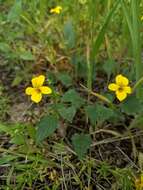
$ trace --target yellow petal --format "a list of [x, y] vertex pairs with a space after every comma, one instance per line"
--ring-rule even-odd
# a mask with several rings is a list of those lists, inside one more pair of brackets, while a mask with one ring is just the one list
[[29, 95], [33, 95], [31, 94], [35, 92], [34, 88], [30, 87], [27, 87], [25, 91], [26, 94]]
[[115, 80], [118, 85], [127, 86], [129, 82], [129, 80], [127, 78], [120, 74], [121, 75], [117, 75]]
[[40, 90], [42, 94], [51, 94], [52, 93], [52, 89], [46, 86], [42, 86], [41, 88], [40, 86]]
[[53, 13], [60, 14], [60, 13], [62, 9], [62, 7], [60, 6], [58, 6], [50, 10], [50, 13]]
[[33, 102], [38, 103], [40, 102], [42, 98], [42, 94], [40, 93], [36, 93], [36, 92], [32, 94], [31, 99]]
[[43, 75], [41, 75], [32, 79], [32, 84], [34, 88], [37, 88], [42, 86], [45, 80], [45, 76]]
[[127, 86], [125, 88], [124, 86], [124, 91], [129, 94], [133, 93], [132, 92], [132, 91], [131, 87]]
[[116, 97], [117, 97], [119, 101], [123, 101], [127, 96], [127, 93], [124, 91], [116, 91]]
[[108, 85], [108, 89], [112, 91], [116, 91], [119, 87], [117, 84], [113, 83], [112, 83]]

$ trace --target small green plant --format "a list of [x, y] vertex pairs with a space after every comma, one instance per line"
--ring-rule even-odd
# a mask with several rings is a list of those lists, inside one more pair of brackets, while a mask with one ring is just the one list
[[[100, 0], [64, 0], [60, 1], [38, 0], [0, 0], [0, 125], [0, 181], [2, 189], [43, 189], [54, 190], [63, 189], [68, 190], [72, 189], [89, 190], [99, 189], [114, 190], [142, 190], [142, 154], [143, 98], [142, 94], [143, 88], [142, 39], [142, 28], [143, 24], [142, 13], [142, 0], [110, 0], [106, 1]], [[19, 105], [21, 109], [10, 109]], [[17, 113], [19, 119], [13, 117]]]

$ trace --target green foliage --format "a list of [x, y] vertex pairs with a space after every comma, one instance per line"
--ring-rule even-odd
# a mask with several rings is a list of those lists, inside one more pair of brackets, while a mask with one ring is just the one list
[[143, 111], [143, 107], [141, 101], [140, 103], [139, 99], [135, 98], [137, 97], [133, 95], [134, 96], [129, 96], [123, 103], [122, 102], [120, 106], [123, 112], [125, 112], [125, 113], [130, 115], [134, 115]]
[[0, 165], [4, 164], [8, 164], [9, 163], [17, 158], [17, 156], [9, 155], [5, 155], [1, 157], [0, 160]]
[[61, 105], [58, 106], [58, 111], [60, 115], [63, 119], [68, 121], [71, 122], [72, 122], [74, 117], [76, 113], [76, 108], [74, 106], [68, 107], [65, 106], [61, 104]]
[[7, 94], [4, 93], [4, 88], [1, 84], [0, 86], [0, 116], [1, 120], [5, 120], [6, 117], [9, 111], [10, 105], [9, 106], [10, 100]]
[[64, 34], [65, 41], [66, 43], [68, 48], [73, 48], [75, 45], [75, 41], [76, 41], [74, 29], [73, 24], [71, 20], [70, 20], [66, 22], [64, 26], [64, 32], [63, 30]]
[[3, 132], [11, 136], [11, 138], [10, 142], [17, 145], [26, 145], [27, 142], [29, 137], [33, 140], [35, 140], [35, 132], [36, 134], [35, 128], [32, 127], [34, 126], [20, 124], [8, 125], [0, 123], [0, 133], [4, 133]]
[[49, 115], [44, 117], [43, 117], [37, 125], [36, 140], [37, 143], [39, 143], [45, 139], [46, 138], [52, 135], [59, 126], [59, 124], [57, 119], [58, 118], [53, 115]]
[[130, 169], [117, 169], [114, 171], [112, 171], [117, 180], [117, 183], [115, 187], [117, 189], [128, 190], [132, 190], [134, 185], [132, 179], [131, 181], [132, 177], [132, 174]]
[[110, 108], [108, 108], [104, 106], [99, 104], [94, 104], [96, 105], [88, 105], [85, 109], [87, 114], [89, 118], [91, 123], [92, 123], [93, 126], [95, 126], [97, 122], [101, 122], [101, 123], [105, 121], [110, 119], [114, 114], [114, 111]]
[[107, 73], [108, 78], [110, 78], [111, 74], [114, 74], [117, 66], [116, 62], [113, 60], [108, 60], [104, 63], [103, 67], [104, 71]]
[[105, 21], [96, 39], [93, 45], [93, 55], [96, 56], [102, 43], [103, 43], [104, 36], [106, 32], [108, 24], [109, 24], [110, 20], [112, 17], [118, 6], [120, 1], [118, 0], [117, 0], [112, 8], [105, 19]]
[[88, 134], [74, 134], [72, 137], [72, 143], [74, 147], [75, 151], [77, 154], [79, 159], [83, 159], [83, 158], [87, 152], [87, 151], [90, 147], [92, 141], [90, 135]]
[[71, 76], [67, 73], [58, 73], [58, 77], [57, 75], [58, 80], [60, 80], [64, 86], [68, 87], [72, 85], [72, 80]]
[[141, 128], [142, 130], [143, 126], [143, 114], [138, 114], [140, 115], [136, 115], [136, 116], [132, 121], [129, 127], [132, 128]]
[[[124, 0], [110, 0], [106, 1], [100, 0], [66, 0], [60, 1], [38, 0], [0, 0], [0, 104], [0, 169], [1, 189], [63, 189], [92, 189], [97, 188], [123, 190], [129, 190], [133, 189], [133, 181], [135, 174], [143, 168], [130, 170], [130, 161], [124, 159], [120, 154], [117, 160], [116, 153], [116, 146], [114, 151], [110, 148], [108, 136], [117, 135], [116, 131], [125, 133], [125, 137], [111, 137], [111, 141], [117, 140], [117, 147], [122, 148], [122, 140], [128, 143], [124, 150], [130, 160], [130, 153], [131, 153], [131, 159], [137, 160], [130, 148], [130, 140], [125, 141], [131, 137], [127, 133], [126, 128], [139, 128], [136, 130], [131, 130], [132, 144], [137, 146], [137, 149], [141, 149], [140, 140], [135, 138], [136, 132], [140, 132], [143, 126], [143, 117], [142, 100], [137, 99], [133, 94], [127, 97], [125, 101], [119, 103], [107, 89], [108, 81], [116, 74], [124, 74], [130, 78], [131, 85], [141, 77], [143, 71], [141, 63], [141, 58], [142, 32], [140, 26], [141, 22], [140, 20], [142, 8], [142, 1], [132, 0], [128, 1]], [[12, 122], [10, 118], [13, 113], [9, 112], [9, 107], [21, 102], [29, 103], [24, 94], [24, 91], [33, 75], [45, 74], [47, 82], [53, 88], [53, 94], [46, 99], [42, 100], [39, 105], [35, 104], [29, 105], [23, 109], [23, 120], [19, 123], [7, 124]], [[80, 84], [87, 84], [87, 88], [103, 95], [111, 100], [112, 105], [104, 104], [87, 91], [82, 88]], [[59, 5], [63, 7], [62, 12], [58, 15], [50, 13], [50, 9]], [[97, 145], [87, 157], [89, 159], [84, 159], [90, 148], [92, 141], [89, 131], [93, 136], [93, 144]], [[53, 135], [53, 138], [49, 138], [50, 145], [47, 146], [46, 138]], [[51, 171], [57, 169], [57, 176], [52, 176]], [[95, 127], [98, 126], [99, 132], [96, 127], [90, 131], [90, 125]], [[46, 142], [37, 146], [44, 140]], [[124, 165], [126, 160], [128, 168]], [[118, 168], [125, 166], [125, 169]], [[139, 89], [143, 89], [140, 84]], [[72, 135], [71, 143], [69, 139]], [[139, 168], [140, 164], [136, 163]], [[54, 180], [50, 179], [51, 175]], [[43, 118], [37, 123], [41, 117]], [[79, 159], [75, 155], [75, 151]], [[73, 145], [74, 152], [71, 145]], [[101, 147], [100, 144], [104, 143]]]
[[10, 51], [10, 47], [7, 43], [3, 42], [0, 42], [0, 51], [4, 53], [9, 53]]
[[19, 18], [22, 11], [22, 1], [20, 0], [15, 0], [14, 4], [8, 14], [8, 18], [7, 16], [8, 21], [13, 22], [17, 22], [17, 21]]
[[61, 100], [62, 102], [67, 103], [71, 103], [71, 105], [75, 107], [77, 109], [81, 107], [84, 103], [84, 99], [81, 97], [80, 96], [74, 89], [71, 89], [67, 91], [63, 96]]
[[102, 177], [107, 178], [108, 176], [109, 174], [110, 176], [111, 168], [111, 167], [108, 163], [104, 162], [102, 163], [101, 164], [99, 168], [98, 168], [97, 172], [101, 178], [102, 175]]
[[27, 60], [32, 61], [35, 59], [31, 52], [27, 51], [23, 51], [25, 52], [20, 52], [20, 57], [21, 59], [27, 61], [25, 60], [29, 61]]

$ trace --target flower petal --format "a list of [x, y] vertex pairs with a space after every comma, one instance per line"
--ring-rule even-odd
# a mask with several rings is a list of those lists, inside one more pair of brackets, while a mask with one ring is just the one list
[[130, 86], [126, 86], [125, 88], [124, 86], [124, 91], [129, 94], [133, 93], [132, 92], [132, 90]]
[[52, 93], [52, 89], [46, 86], [42, 86], [41, 88], [40, 86], [40, 90], [42, 94], [51, 94]]
[[129, 82], [129, 80], [127, 78], [120, 74], [121, 75], [117, 75], [115, 80], [118, 85], [127, 86]]
[[114, 91], [118, 90], [119, 86], [117, 84], [113, 83], [112, 83], [108, 85], [108, 89], [112, 91]]
[[116, 97], [117, 97], [119, 101], [123, 101], [127, 96], [127, 93], [124, 91], [116, 91]]
[[35, 89], [31, 87], [27, 87], [25, 91], [26, 94], [28, 95], [32, 95], [35, 91]]
[[32, 79], [32, 84], [34, 88], [37, 88], [42, 86], [45, 80], [45, 76], [43, 75], [41, 75]]
[[42, 94], [40, 93], [36, 93], [36, 92], [32, 94], [31, 99], [33, 102], [38, 103], [40, 102], [42, 98]]
[[53, 13], [60, 14], [60, 13], [62, 9], [62, 7], [60, 6], [58, 6], [50, 10], [50, 13]]

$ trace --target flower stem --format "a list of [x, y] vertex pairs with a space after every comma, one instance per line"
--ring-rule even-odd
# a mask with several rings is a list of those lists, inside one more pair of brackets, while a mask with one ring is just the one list
[[141, 77], [136, 83], [133, 88], [133, 93], [135, 91], [138, 86], [142, 83], [143, 83], [143, 77]]
[[100, 99], [101, 100], [109, 105], [113, 108], [114, 106], [110, 100], [104, 96], [98, 93], [94, 92], [91, 90], [90, 90], [84, 86], [85, 85], [80, 84], [82, 88], [84, 88], [88, 93], [93, 95]]

